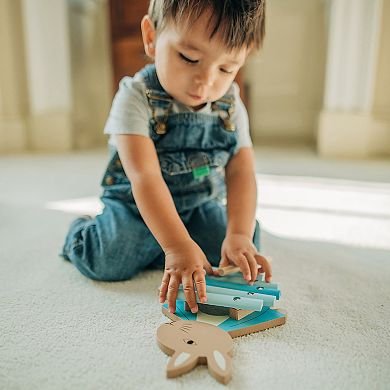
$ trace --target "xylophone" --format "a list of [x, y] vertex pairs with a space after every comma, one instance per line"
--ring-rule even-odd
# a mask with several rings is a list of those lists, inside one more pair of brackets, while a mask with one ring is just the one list
[[281, 294], [278, 283], [268, 283], [264, 281], [264, 274], [259, 273], [258, 278], [253, 285], [249, 285], [243, 278], [241, 273], [235, 272], [222, 277], [214, 276], [206, 276], [206, 290], [208, 299], [207, 303], [200, 303], [197, 294], [196, 295], [199, 309], [199, 313], [191, 313], [185, 301], [184, 291], [180, 289], [177, 297], [175, 313], [170, 313], [167, 304], [163, 304], [162, 310], [165, 315], [174, 321], [181, 320], [186, 320], [206, 322], [213, 324], [226, 331], [233, 337], [241, 336], [284, 324], [286, 321], [286, 313], [280, 309], [276, 309], [276, 304], [280, 298]]

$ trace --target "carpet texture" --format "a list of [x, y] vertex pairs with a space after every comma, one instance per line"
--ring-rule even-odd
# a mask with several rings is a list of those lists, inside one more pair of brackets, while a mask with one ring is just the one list
[[[211, 377], [203, 365], [176, 379], [165, 379], [165, 368], [168, 358], [157, 346], [155, 337], [158, 326], [165, 321], [157, 297], [162, 271], [146, 271], [130, 281], [115, 283], [94, 282], [85, 278], [70, 264], [57, 256], [73, 214], [55, 207], [67, 200], [82, 199], [100, 194], [98, 184], [106, 162], [106, 153], [101, 152], [85, 154], [3, 157], [0, 161], [0, 389], [7, 389], [186, 389], [226, 388]], [[272, 165], [267, 157], [267, 169], [258, 165], [261, 195], [259, 214], [263, 219], [264, 230], [262, 240], [264, 252], [273, 256], [273, 280], [281, 284], [282, 297], [279, 305], [288, 312], [287, 323], [283, 326], [234, 340], [233, 377], [227, 388], [236, 389], [268, 388], [277, 389], [388, 389], [390, 379], [390, 180], [387, 176], [390, 166], [388, 161], [367, 169], [365, 181], [346, 182], [349, 167], [344, 178], [325, 178], [321, 185], [309, 177], [297, 180], [297, 173], [278, 170], [278, 155]], [[320, 203], [307, 205], [303, 198], [331, 190]], [[326, 203], [333, 196], [340, 200], [344, 208]], [[378, 166], [384, 174], [373, 181], [370, 170], [378, 175]], [[302, 160], [292, 157], [288, 169], [296, 161], [298, 166]], [[338, 176], [344, 165], [335, 165]], [[355, 201], [363, 206], [350, 209]], [[340, 218], [339, 224], [329, 216]], [[334, 194], [341, 191], [347, 198]], [[290, 189], [283, 193], [287, 182]], [[277, 225], [284, 225], [278, 233]]]

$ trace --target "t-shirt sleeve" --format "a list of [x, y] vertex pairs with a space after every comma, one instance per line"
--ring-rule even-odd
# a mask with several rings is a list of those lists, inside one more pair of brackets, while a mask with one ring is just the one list
[[120, 81], [119, 88], [114, 98], [110, 112], [104, 128], [104, 133], [112, 135], [125, 134], [130, 134], [141, 135], [149, 137], [149, 124], [150, 110], [145, 93], [145, 85], [141, 78], [137, 80], [134, 78], [126, 76]]
[[234, 82], [233, 85], [233, 91], [235, 98], [235, 111], [232, 116], [232, 119], [236, 126], [237, 131], [238, 143], [236, 149], [236, 154], [240, 148], [245, 147], [252, 147], [252, 141], [250, 136], [249, 125], [249, 120], [247, 111], [245, 106], [240, 96], [240, 90], [238, 84]]

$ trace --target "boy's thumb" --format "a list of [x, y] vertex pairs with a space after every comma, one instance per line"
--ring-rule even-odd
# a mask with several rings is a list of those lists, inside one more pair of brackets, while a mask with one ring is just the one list
[[225, 267], [231, 265], [226, 256], [224, 255], [222, 255], [219, 265], [219, 267]]

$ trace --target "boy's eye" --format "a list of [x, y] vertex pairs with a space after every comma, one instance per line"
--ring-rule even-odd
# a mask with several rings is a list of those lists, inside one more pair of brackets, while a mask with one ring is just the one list
[[181, 53], [179, 53], [180, 58], [186, 62], [192, 64], [198, 63], [198, 60], [193, 60], [185, 56]]
[[221, 70], [220, 68], [221, 72], [228, 74], [232, 74], [233, 72], [234, 71], [229, 71], [225, 69], [221, 68]]

